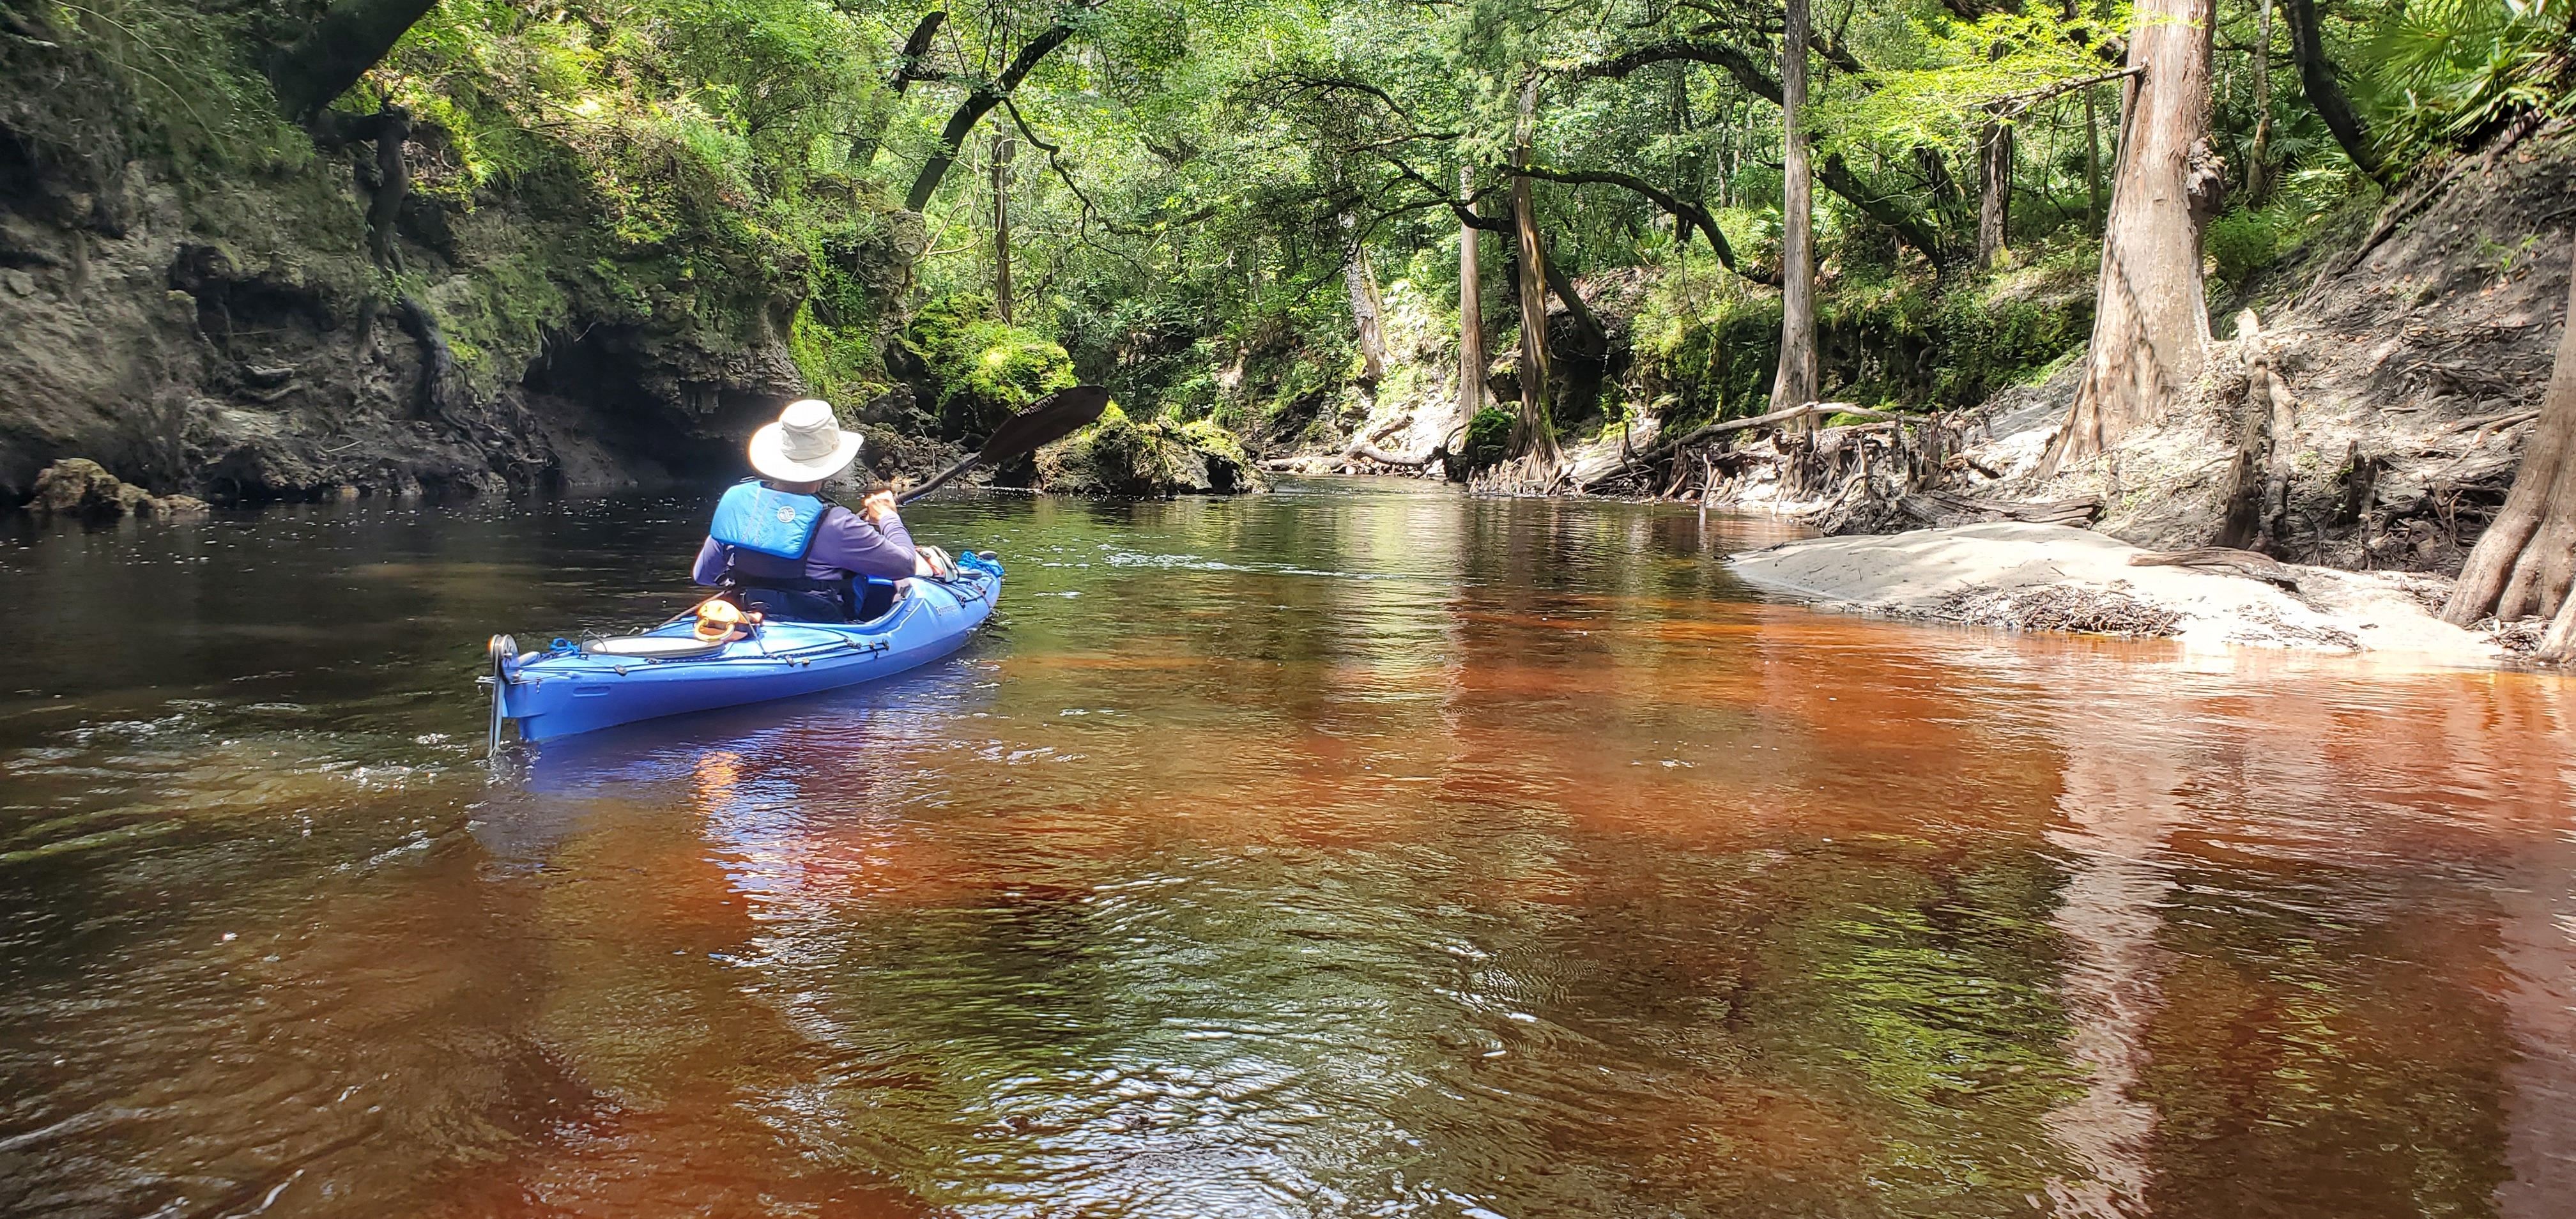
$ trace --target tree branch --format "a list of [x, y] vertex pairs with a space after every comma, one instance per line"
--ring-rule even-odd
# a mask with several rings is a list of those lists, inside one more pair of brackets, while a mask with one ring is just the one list
[[1984, 104], [1990, 111], [2007, 120], [2017, 118], [2039, 105], [2068, 93], [2107, 81], [2143, 74], [2143, 65], [2121, 68], [2087, 77], [2062, 80], [2040, 88], [2022, 93], [2005, 95]]
[[1851, 203], [1866, 216], [1894, 232], [1898, 238], [1925, 255], [1937, 268], [1944, 265], [1942, 244], [1936, 231], [1926, 225], [1920, 215], [1896, 199], [1872, 191], [1851, 172], [1840, 154], [1829, 153], [1816, 164], [1818, 180], [1830, 190]]
[[1061, 9], [1054, 24], [1023, 48], [998, 79], [974, 86], [942, 130], [939, 148], [924, 165], [907, 196], [905, 209], [918, 212], [925, 208], [956, 159], [964, 139], [992, 108], [1008, 97], [1045, 56], [1059, 47], [1076, 32], [1082, 19], [1107, 0], [1080, 0]]
[[1776, 286], [1780, 280], [1776, 270], [1766, 276], [1755, 275], [1740, 266], [1736, 255], [1711, 214], [1701, 206], [1682, 199], [1634, 176], [1616, 171], [1569, 171], [1533, 166], [1504, 171], [1564, 184], [1602, 184], [1619, 186], [1644, 197], [1673, 216], [1677, 224], [1677, 238], [1686, 245], [1692, 228], [1696, 227], [1707, 236], [1714, 253], [1725, 268], [1752, 282]]
[[[1748, 54], [1730, 44], [1694, 38], [1654, 44], [1576, 71], [1578, 76], [1620, 78], [1647, 64], [1680, 61], [1707, 63], [1726, 69], [1746, 91], [1778, 105], [1782, 99], [1781, 86]], [[1848, 169], [1839, 156], [1828, 155], [1817, 165], [1818, 181], [1939, 265], [1942, 257], [1939, 235], [1899, 202], [1869, 189]]]
[[913, 80], [935, 78], [936, 74], [919, 72], [919, 65], [928, 54], [937, 32], [948, 16], [945, 10], [933, 10], [921, 19], [898, 54], [894, 70], [885, 83], [894, 92], [901, 95]]
[[1432, 196], [1440, 204], [1445, 204], [1465, 226], [1496, 233], [1508, 233], [1512, 231], [1508, 221], [1483, 217], [1472, 210], [1474, 204], [1483, 198], [1486, 192], [1478, 191], [1461, 201], [1398, 158], [1382, 157], [1404, 179], [1415, 184]]
[[1783, 100], [1779, 82], [1767, 75], [1747, 52], [1728, 43], [1701, 40], [1673, 40], [1634, 49], [1616, 58], [1582, 66], [1575, 71], [1576, 77], [1622, 79], [1637, 70], [1654, 64], [1679, 61], [1705, 63], [1725, 69], [1745, 89], [1777, 105]]

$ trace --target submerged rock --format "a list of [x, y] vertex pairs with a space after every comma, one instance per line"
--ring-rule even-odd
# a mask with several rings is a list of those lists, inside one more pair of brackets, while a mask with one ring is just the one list
[[1035, 485], [1040, 490], [1060, 493], [1155, 498], [1186, 494], [1232, 494], [1267, 490], [1267, 481], [1233, 435], [1209, 420], [1178, 424], [1167, 421], [1134, 422], [1113, 403], [1096, 424], [1038, 452]]

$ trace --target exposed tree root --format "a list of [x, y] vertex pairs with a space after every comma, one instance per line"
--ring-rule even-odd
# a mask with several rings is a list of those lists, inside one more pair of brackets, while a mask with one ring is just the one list
[[2472, 551], [2442, 617], [2463, 627], [2491, 616], [2510, 620], [2535, 613], [2553, 617], [2535, 658], [2553, 663], [2576, 659], [2576, 597], [2570, 597], [2570, 584], [2576, 582], [2576, 279], [2571, 279], [2571, 317], [2557, 346], [2555, 365], [2537, 422], [2504, 505]]

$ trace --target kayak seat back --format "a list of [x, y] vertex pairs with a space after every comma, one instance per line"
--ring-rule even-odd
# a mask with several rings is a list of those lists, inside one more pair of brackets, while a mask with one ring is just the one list
[[871, 577], [852, 583], [856, 608], [851, 621], [862, 623], [872, 622], [884, 616], [894, 605], [897, 594], [896, 581]]
[[893, 607], [899, 592], [895, 581], [873, 577], [827, 580], [804, 578], [737, 578], [728, 573], [731, 588], [737, 590], [745, 608], [758, 610], [772, 620], [823, 623], [868, 623], [883, 617]]

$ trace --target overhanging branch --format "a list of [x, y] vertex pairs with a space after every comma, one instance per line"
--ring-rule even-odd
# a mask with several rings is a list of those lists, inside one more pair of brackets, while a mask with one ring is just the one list
[[1677, 224], [1677, 239], [1687, 245], [1693, 226], [1706, 235], [1717, 258], [1726, 269], [1750, 281], [1777, 286], [1779, 280], [1777, 270], [1765, 277], [1746, 271], [1712, 216], [1704, 207], [1681, 198], [1632, 175], [1614, 171], [1571, 171], [1532, 166], [1503, 172], [1566, 184], [1601, 184], [1618, 186], [1644, 197], [1673, 216]]
[[956, 159], [965, 138], [989, 111], [1009, 96], [1044, 57], [1062, 45], [1078, 30], [1081, 20], [1107, 0], [1079, 0], [1060, 9], [1055, 23], [1025, 46], [997, 79], [975, 85], [942, 130], [939, 146], [920, 171], [906, 199], [906, 209], [917, 212], [925, 208]]

